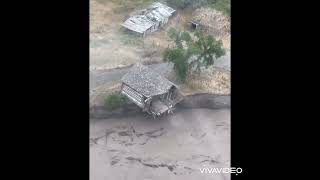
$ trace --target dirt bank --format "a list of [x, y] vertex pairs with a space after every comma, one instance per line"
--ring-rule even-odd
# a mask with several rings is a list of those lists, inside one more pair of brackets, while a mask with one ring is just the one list
[[[230, 108], [230, 96], [228, 95], [205, 94], [204, 94], [194, 94], [196, 95], [185, 96], [183, 101], [179, 103], [176, 107], [177, 107], [177, 110], [189, 108], [198, 108], [219, 109]], [[134, 104], [130, 102], [129, 103], [120, 108], [119, 108], [115, 110], [108, 110], [103, 106], [94, 106], [90, 107], [90, 116], [91, 118], [100, 119], [105, 119], [115, 117], [127, 117], [133, 115], [140, 114], [144, 114], [139, 107]]]
[[194, 95], [186, 96], [183, 101], [178, 104], [177, 108], [202, 108], [215, 109], [219, 109], [230, 108], [230, 97], [229, 95], [225, 95], [207, 94], [196, 94]]

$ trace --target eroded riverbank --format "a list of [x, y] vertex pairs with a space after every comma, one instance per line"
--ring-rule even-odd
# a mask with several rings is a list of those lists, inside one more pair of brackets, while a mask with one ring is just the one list
[[[197, 94], [185, 96], [183, 100], [178, 104], [176, 106], [177, 110], [187, 109], [194, 108], [221, 109], [228, 109], [230, 108], [231, 98], [230, 100], [230, 95], [226, 95], [208, 94], [204, 93], [202, 94]], [[138, 106], [133, 103], [129, 101], [128, 104], [126, 104], [121, 107], [114, 110], [109, 110], [107, 109], [103, 106], [90, 106], [90, 118], [101, 119], [105, 119], [115, 117], [128, 117], [134, 115], [141, 114], [145, 114]]]

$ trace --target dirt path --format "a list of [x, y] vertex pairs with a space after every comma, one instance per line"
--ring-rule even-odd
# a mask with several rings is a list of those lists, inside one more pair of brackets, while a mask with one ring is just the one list
[[230, 167], [230, 110], [189, 109], [176, 112], [171, 116], [165, 117], [161, 119], [156, 119], [148, 118], [143, 115], [139, 115], [132, 117], [116, 119], [94, 120], [90, 120], [90, 180], [102, 180], [106, 179], [123, 180], [129, 179], [136, 180], [146, 179], [158, 180], [169, 179], [182, 180], [205, 179], [216, 179], [214, 180], [230, 179], [229, 174], [204, 174], [200, 173], [200, 168], [206, 167], [210, 168], [217, 167]]
[[[129, 71], [130, 67], [126, 67], [126, 68], [117, 69], [107, 70], [91, 70], [90, 73], [90, 90], [93, 90], [98, 87], [103, 85], [107, 85], [112, 83], [115, 82], [120, 81], [120, 80], [124, 74], [125, 74]], [[155, 64], [147, 65], [147, 66], [159, 73], [164, 75], [169, 72], [172, 71], [173, 65], [172, 63], [157, 63], [159, 64]]]

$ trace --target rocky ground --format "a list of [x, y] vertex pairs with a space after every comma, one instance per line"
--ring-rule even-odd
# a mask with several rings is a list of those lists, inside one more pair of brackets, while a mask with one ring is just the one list
[[126, 117], [114, 119], [96, 120], [90, 120], [90, 180], [96, 180], [116, 179], [119, 180], [156, 180], [171, 179], [177, 180], [210, 179], [219, 180], [230, 179], [230, 174], [205, 174], [200, 172], [200, 168], [230, 167], [230, 110], [188, 109], [190, 110], [179, 110], [172, 115], [164, 117], [160, 119], [154, 119], [141, 115], [137, 115], [133, 117]]

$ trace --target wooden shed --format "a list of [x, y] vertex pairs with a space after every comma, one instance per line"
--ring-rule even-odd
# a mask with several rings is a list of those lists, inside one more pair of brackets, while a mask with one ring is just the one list
[[130, 17], [124, 22], [123, 21], [122, 26], [134, 33], [144, 36], [146, 33], [150, 33], [155, 31], [164, 26], [168, 21], [175, 11], [175, 10], [161, 3], [157, 2], [156, 2], [151, 5], [145, 9], [139, 11], [137, 14]]
[[128, 73], [123, 76], [122, 79], [121, 93], [129, 98], [133, 102], [140, 107], [143, 111], [155, 116], [159, 116], [164, 113], [171, 113], [175, 105], [183, 99], [181, 95], [177, 86], [173, 83], [156, 72], [149, 68], [139, 63], [133, 66]]

